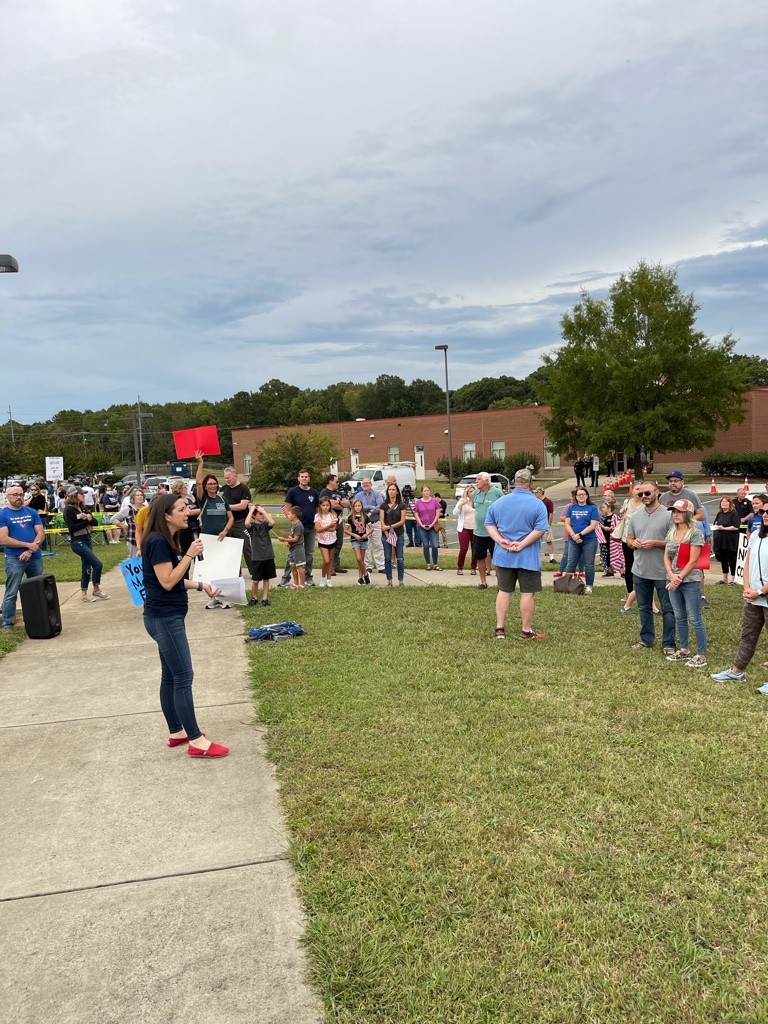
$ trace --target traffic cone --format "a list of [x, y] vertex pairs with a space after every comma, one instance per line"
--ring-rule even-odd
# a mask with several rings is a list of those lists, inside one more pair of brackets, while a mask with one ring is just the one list
[[715, 494], [718, 493], [714, 478], [713, 477], [711, 481], [710, 492], [711, 494]]
[[744, 488], [745, 486], [748, 490], [749, 488], [749, 481], [747, 476], [745, 474], [744, 483]]

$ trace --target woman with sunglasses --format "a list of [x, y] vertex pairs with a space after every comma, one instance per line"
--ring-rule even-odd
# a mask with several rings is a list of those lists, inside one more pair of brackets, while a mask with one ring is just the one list
[[[768, 628], [768, 506], [764, 506], [761, 511], [762, 526], [750, 536], [744, 567], [744, 585], [743, 594], [745, 601], [743, 613], [740, 643], [732, 667], [711, 676], [712, 680], [723, 682], [746, 682], [746, 669], [755, 652], [762, 630]], [[757, 692], [768, 696], [768, 681], [757, 688]]]
[[597, 549], [597, 541], [596, 528], [599, 522], [599, 512], [596, 506], [590, 502], [590, 496], [586, 487], [578, 487], [575, 494], [576, 500], [570, 507], [567, 514], [565, 531], [569, 538], [569, 552], [567, 573], [584, 572], [586, 579], [586, 593], [591, 595], [595, 572], [595, 557]]
[[[687, 667], [696, 669], [706, 667], [707, 633], [702, 614], [701, 587], [703, 572], [696, 564], [704, 544], [704, 537], [694, 517], [693, 503], [685, 499], [679, 499], [671, 505], [672, 524], [667, 535], [664, 553], [664, 563], [668, 581], [666, 586], [673, 609], [680, 647], [667, 657], [667, 661], [683, 661]], [[689, 647], [689, 620], [695, 631], [697, 654], [692, 656]], [[681, 548], [685, 553], [687, 545], [687, 553], [680, 557]]]

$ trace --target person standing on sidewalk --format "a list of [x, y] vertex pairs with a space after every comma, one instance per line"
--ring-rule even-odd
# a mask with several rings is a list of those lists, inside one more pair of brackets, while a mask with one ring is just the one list
[[2, 608], [2, 629], [11, 630], [15, 623], [18, 588], [24, 576], [32, 578], [43, 573], [43, 561], [41, 553], [45, 537], [45, 531], [39, 516], [35, 510], [24, 506], [24, 491], [20, 485], [10, 485], [6, 493], [7, 506], [0, 510], [0, 544], [4, 549], [4, 559], [6, 579], [5, 592]]
[[[289, 489], [286, 494], [283, 507], [284, 515], [288, 520], [291, 509], [298, 507], [301, 511], [300, 521], [304, 529], [304, 551], [305, 565], [304, 570], [306, 587], [315, 587], [312, 574], [316, 535], [315, 530], [315, 515], [318, 507], [319, 495], [318, 491], [310, 486], [310, 471], [303, 467], [298, 473], [297, 484]], [[290, 552], [278, 588], [291, 587], [292, 573]]]
[[247, 486], [241, 483], [234, 467], [230, 465], [224, 469], [225, 484], [221, 489], [221, 493], [233, 517], [232, 525], [228, 536], [244, 541], [244, 554], [247, 562], [249, 561], [248, 542], [248, 536], [245, 526], [245, 520], [248, 514], [251, 494]]
[[538, 486], [533, 493], [542, 502], [547, 510], [548, 520], [548, 529], [543, 538], [548, 554], [548, 562], [552, 564], [556, 563], [556, 559], [554, 555], [554, 546], [552, 530], [552, 525], [554, 514], [554, 504], [546, 495], [544, 487]]
[[335, 474], [329, 474], [326, 481], [326, 487], [318, 493], [320, 499], [328, 497], [331, 503], [331, 508], [337, 517], [336, 540], [333, 556], [333, 565], [331, 575], [346, 574], [348, 570], [340, 566], [340, 558], [343, 545], [344, 535], [342, 516], [349, 507], [349, 501], [345, 494], [339, 490], [339, 477]]
[[[71, 539], [71, 551], [81, 558], [81, 601], [88, 603], [98, 600], [107, 600], [109, 596], [100, 589], [103, 564], [93, 551], [91, 531], [96, 524], [94, 514], [86, 509], [84, 502], [84, 495], [82, 489], [74, 489], [67, 497], [64, 512], [64, 520]], [[93, 599], [89, 598], [88, 591], [89, 581], [93, 585]]]
[[203, 550], [202, 540], [196, 538], [183, 555], [179, 549], [178, 534], [187, 527], [189, 512], [184, 498], [171, 494], [156, 495], [151, 505], [142, 550], [142, 564], [145, 590], [144, 623], [146, 631], [158, 645], [161, 667], [160, 704], [170, 733], [165, 745], [169, 747], [188, 745], [188, 755], [192, 757], [219, 758], [227, 755], [230, 749], [205, 737], [197, 723], [192, 692], [192, 684], [194, 675], [189, 644], [185, 629], [189, 589], [204, 592], [213, 600], [220, 593], [209, 583], [195, 582], [186, 578], [190, 565]]
[[480, 580], [478, 589], [487, 590], [487, 575], [494, 549], [494, 542], [485, 527], [486, 516], [491, 505], [502, 497], [502, 491], [497, 486], [491, 486], [491, 478], [488, 472], [479, 472], [476, 476], [476, 488], [472, 496], [472, 506], [475, 512], [475, 524], [473, 534], [473, 542], [472, 554], [477, 563]]
[[362, 501], [363, 507], [371, 522], [372, 530], [369, 543], [365, 555], [365, 566], [369, 573], [375, 569], [380, 574], [385, 574], [381, 526], [379, 511], [384, 502], [384, 495], [372, 489], [372, 480], [367, 477], [362, 480], [362, 491], [355, 496]]
[[530, 491], [532, 475], [526, 468], [515, 472], [513, 491], [497, 500], [488, 510], [484, 523], [489, 536], [494, 542], [494, 564], [497, 570], [498, 591], [496, 601], [496, 639], [506, 639], [505, 622], [509, 610], [510, 596], [520, 583], [521, 640], [544, 639], [534, 628], [535, 594], [541, 591], [541, 540], [549, 526], [546, 508]]
[[[743, 594], [745, 602], [743, 611], [740, 643], [732, 667], [710, 677], [719, 682], [746, 682], [746, 669], [754, 654], [763, 629], [768, 630], [768, 507], [764, 507], [761, 512], [762, 524], [759, 530], [751, 534], [744, 564], [744, 585]], [[757, 692], [768, 696], [768, 681], [757, 688]]]
[[663, 626], [662, 643], [664, 656], [675, 654], [675, 618], [666, 585], [667, 577], [664, 562], [664, 551], [670, 523], [670, 512], [659, 502], [659, 489], [655, 482], [647, 480], [636, 486], [634, 494], [642, 501], [642, 507], [632, 517], [627, 528], [626, 542], [634, 552], [634, 563], [632, 569], [634, 588], [640, 619], [640, 640], [631, 646], [636, 650], [650, 649], [655, 643], [655, 631], [653, 611], [653, 595], [655, 589], [661, 609]]

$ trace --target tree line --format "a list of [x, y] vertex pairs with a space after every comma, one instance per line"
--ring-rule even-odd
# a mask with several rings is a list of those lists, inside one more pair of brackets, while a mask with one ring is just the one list
[[[252, 392], [241, 391], [220, 401], [141, 403], [141, 412], [152, 416], [141, 420], [141, 440], [145, 464], [158, 465], [174, 459], [173, 431], [211, 423], [219, 427], [223, 461], [232, 461], [231, 429], [245, 427], [319, 425], [334, 422], [434, 414], [445, 410], [445, 393], [435, 381], [416, 379], [409, 383], [394, 375], [381, 375], [369, 383], [338, 382], [322, 389], [302, 389], [277, 379], [271, 379]], [[130, 418], [137, 410], [136, 405], [121, 404], [98, 410], [60, 410], [49, 420], [26, 425], [16, 422], [0, 425], [0, 478], [22, 472], [40, 472], [46, 456], [63, 456], [66, 471], [96, 473], [118, 466], [134, 466], [134, 444]], [[539, 371], [522, 381], [510, 376], [483, 379], [451, 391], [452, 410], [467, 411], [530, 404], [536, 401], [535, 382]]]

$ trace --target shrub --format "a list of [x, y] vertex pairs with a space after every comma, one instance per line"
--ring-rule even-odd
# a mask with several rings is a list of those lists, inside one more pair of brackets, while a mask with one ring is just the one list
[[538, 473], [540, 466], [540, 459], [532, 452], [523, 451], [509, 455], [504, 459], [503, 468], [498, 471], [502, 472], [511, 479], [514, 477], [514, 473], [519, 469], [524, 468], [529, 464], [533, 465], [534, 469], [534, 473]]
[[753, 452], [751, 453], [715, 453], [702, 459], [702, 473], [707, 476], [768, 477], [768, 452]]

